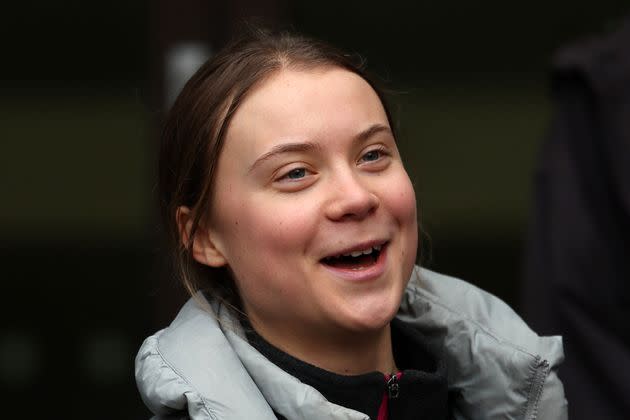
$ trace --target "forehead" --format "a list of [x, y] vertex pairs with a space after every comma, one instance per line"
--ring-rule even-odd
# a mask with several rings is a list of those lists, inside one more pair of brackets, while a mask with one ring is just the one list
[[285, 69], [274, 74], [257, 86], [249, 93], [232, 118], [227, 134], [225, 147], [259, 151], [285, 141], [320, 141], [332, 136], [339, 137], [352, 136], [373, 124], [389, 125], [385, 111], [379, 97], [369, 84], [360, 76], [344, 69], [333, 67], [323, 67], [309, 70], [297, 70]]

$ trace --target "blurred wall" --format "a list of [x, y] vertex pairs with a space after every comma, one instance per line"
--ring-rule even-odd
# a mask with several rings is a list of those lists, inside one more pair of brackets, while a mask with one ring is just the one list
[[[7, 399], [8, 411], [38, 418], [51, 412], [65, 418], [139, 418], [148, 414], [136, 394], [133, 378], [133, 357], [144, 336], [166, 324], [178, 302], [167, 304], [178, 287], [167, 280], [155, 258], [161, 254], [154, 199], [155, 128], [164, 110], [160, 61], [165, 27], [187, 26], [185, 7], [203, 7], [196, 37], [205, 38], [213, 50], [221, 46], [240, 17], [268, 12], [252, 8], [256, 2], [207, 3], [127, 2], [116, 0], [103, 3], [30, 1], [7, 7], [0, 14], [3, 63], [0, 84], [0, 175], [1, 185], [0, 236], [3, 298], [0, 339], [0, 391]], [[589, 7], [571, 2], [513, 4], [496, 1], [477, 3], [421, 2], [344, 2], [323, 0], [316, 2], [274, 2], [276, 20], [366, 56], [369, 67], [391, 84], [400, 131], [400, 147], [418, 192], [423, 228], [432, 239], [424, 239], [424, 262], [432, 268], [466, 278], [514, 304], [520, 273], [520, 256], [529, 203], [530, 183], [536, 152], [550, 113], [546, 86], [550, 52], [569, 40], [609, 28], [628, 8], [623, 2], [608, 0]], [[37, 408], [28, 402], [37, 394]], [[159, 7], [169, 7], [166, 18]]]

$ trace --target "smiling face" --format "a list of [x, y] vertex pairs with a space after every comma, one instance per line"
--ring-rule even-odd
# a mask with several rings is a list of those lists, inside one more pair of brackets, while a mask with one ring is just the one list
[[382, 104], [371, 86], [356, 74], [342, 69], [328, 67], [311, 70], [282, 70], [252, 90], [236, 112], [231, 121], [220, 158], [206, 236], [199, 242], [212, 244], [210, 251], [197, 253], [195, 259], [215, 267], [226, 263], [232, 272], [245, 309], [252, 322], [263, 336], [296, 337], [305, 333], [322, 337], [350, 332], [358, 333], [383, 329], [395, 315], [415, 260], [417, 247], [417, 223], [414, 191], [405, 171]]

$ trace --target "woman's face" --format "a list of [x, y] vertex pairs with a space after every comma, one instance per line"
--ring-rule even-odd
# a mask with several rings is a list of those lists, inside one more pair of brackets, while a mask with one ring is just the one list
[[369, 84], [356, 74], [337, 68], [325, 68], [304, 71], [282, 70], [251, 91], [231, 120], [219, 163], [207, 236], [220, 257], [210, 265], [227, 264], [232, 271], [246, 311], [254, 324], [271, 331], [309, 331], [325, 333], [361, 332], [383, 328], [395, 314], [415, 260], [417, 247], [417, 221], [414, 191], [404, 168], [380, 100]]

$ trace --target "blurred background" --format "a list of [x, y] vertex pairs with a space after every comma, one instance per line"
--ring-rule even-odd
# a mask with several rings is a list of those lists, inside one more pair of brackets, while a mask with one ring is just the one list
[[184, 295], [166, 273], [154, 198], [155, 162], [159, 122], [185, 78], [228, 39], [244, 18], [256, 17], [258, 22], [293, 28], [366, 56], [371, 70], [393, 87], [396, 118], [400, 127], [400, 147], [417, 190], [425, 233], [424, 261], [430, 268], [463, 278], [499, 296], [518, 309], [517, 296], [522, 275], [521, 262], [530, 204], [531, 183], [538, 149], [550, 119], [551, 105], [548, 94], [549, 64], [553, 51], [566, 43], [613, 28], [628, 9], [626, 1], [574, 2], [413, 2], [240, 0], [229, 2], [195, 1], [111, 1], [98, 3], [25, 1], [2, 7], [0, 22], [2, 66], [0, 72], [0, 255], [2, 290], [0, 345], [0, 391], [3, 413], [19, 413], [21, 418], [148, 418], [134, 386], [133, 358], [144, 337], [169, 324]]

